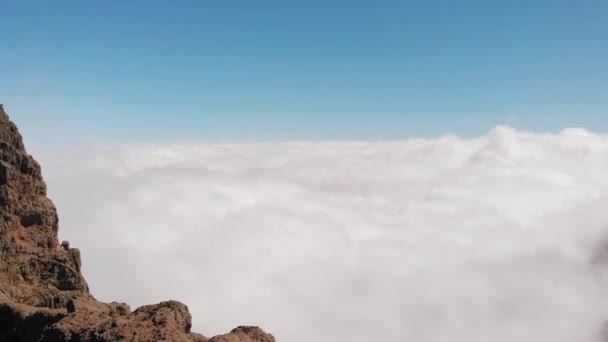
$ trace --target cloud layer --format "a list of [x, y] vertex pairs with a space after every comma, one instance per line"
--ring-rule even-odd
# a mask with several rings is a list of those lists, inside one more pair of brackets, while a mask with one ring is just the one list
[[82, 250], [84, 272], [97, 299], [126, 301], [135, 306], [173, 298], [188, 303], [194, 318], [194, 329], [209, 335], [225, 332], [240, 324], [256, 324], [273, 333], [279, 341], [364, 342], [374, 341], [459, 342], [570, 342], [593, 341], [607, 313], [608, 285], [603, 274], [608, 258], [601, 253], [608, 236], [608, 137], [573, 128], [557, 134], [521, 133], [507, 127], [499, 127], [484, 136], [470, 140], [448, 135], [434, 140], [413, 139], [395, 142], [224, 144], [193, 143], [174, 145], [81, 146], [66, 148], [35, 147], [32, 151], [42, 164], [50, 194], [60, 210], [60, 236]]

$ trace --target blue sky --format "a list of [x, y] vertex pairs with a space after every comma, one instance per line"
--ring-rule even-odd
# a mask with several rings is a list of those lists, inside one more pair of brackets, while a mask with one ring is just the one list
[[550, 131], [575, 126], [602, 132], [608, 131], [608, 1], [262, 1], [58, 1], [0, 1], [0, 42], [0, 101], [31, 139], [51, 140], [73, 135], [86, 140], [119, 142], [132, 141], [157, 142], [185, 140], [231, 141], [322, 140], [384, 140], [435, 136], [448, 132], [468, 136], [481, 134], [501, 123], [525, 130]]

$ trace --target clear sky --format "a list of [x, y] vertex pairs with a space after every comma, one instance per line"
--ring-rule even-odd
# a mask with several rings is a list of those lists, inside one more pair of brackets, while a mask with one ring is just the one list
[[467, 136], [482, 134], [497, 124], [507, 124], [523, 130], [552, 131], [574, 126], [608, 132], [608, 1], [331, 1], [218, 1], [0, 1], [0, 42], [0, 101], [30, 135], [54, 126], [55, 138], [71, 134], [98, 141], [146, 141], [207, 140], [211, 141], [400, 139], [415, 136], [427, 137], [449, 132]]

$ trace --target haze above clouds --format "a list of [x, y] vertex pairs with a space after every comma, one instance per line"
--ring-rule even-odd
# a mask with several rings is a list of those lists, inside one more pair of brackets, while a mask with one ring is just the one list
[[209, 335], [225, 332], [240, 324], [257, 324], [275, 335], [279, 341], [364, 342], [374, 341], [459, 342], [571, 342], [592, 341], [607, 314], [608, 285], [603, 278], [605, 256], [601, 252], [608, 228], [608, 137], [573, 128], [556, 134], [521, 133], [507, 127], [499, 127], [476, 140], [447, 135], [438, 139], [388, 142], [352, 142], [294, 143], [77, 146], [61, 149], [33, 145], [31, 152], [41, 162], [50, 193], [60, 213], [60, 236], [82, 251], [84, 272], [95, 296], [102, 301], [126, 301], [133, 307], [175, 298], [188, 304], [193, 315], [194, 330]]

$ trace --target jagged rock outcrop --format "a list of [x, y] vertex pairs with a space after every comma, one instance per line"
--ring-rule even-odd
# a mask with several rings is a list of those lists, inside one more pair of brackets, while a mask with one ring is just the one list
[[207, 341], [210, 342], [274, 342], [275, 340], [273, 336], [264, 332], [264, 331], [257, 327], [242, 326], [232, 330], [229, 334], [217, 336], [212, 338]]
[[209, 338], [191, 332], [191, 316], [186, 305], [175, 301], [169, 301], [141, 307], [133, 311], [124, 303], [101, 303], [90, 294], [88, 286], [80, 271], [81, 263], [79, 250], [58, 242], [58, 218], [55, 206], [46, 194], [46, 185], [43, 179], [40, 166], [26, 151], [20, 133], [0, 104], [0, 341], [15, 342], [69, 342], [151, 341], [274, 342], [275, 338], [256, 327], [238, 327], [228, 334]]

